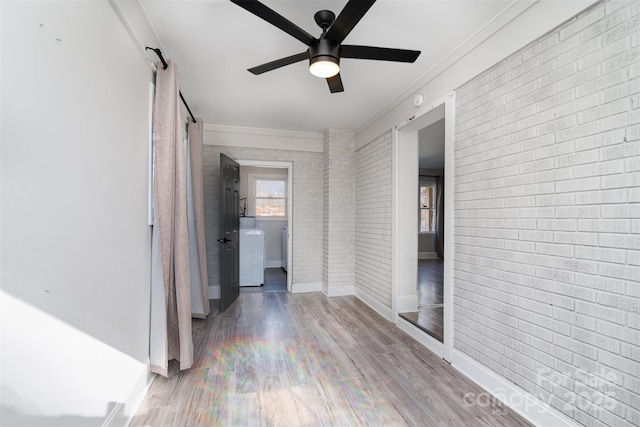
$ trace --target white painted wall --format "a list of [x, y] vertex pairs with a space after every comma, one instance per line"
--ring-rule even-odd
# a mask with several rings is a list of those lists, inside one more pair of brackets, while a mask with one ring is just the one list
[[[603, 2], [462, 86], [457, 93], [455, 153], [455, 348], [458, 353], [471, 358], [535, 398], [531, 401], [545, 402], [573, 421], [589, 426], [639, 426], [640, 317], [640, 67], [636, 57], [640, 47], [640, 3], [612, 0]], [[522, 396], [502, 393], [513, 404]], [[530, 407], [526, 414], [535, 419], [537, 411]]]
[[[593, 0], [577, 1], [532, 2], [517, 2], [502, 16], [479, 32], [474, 40], [470, 40], [456, 52], [428, 72], [417, 82], [399, 95], [377, 114], [373, 116], [356, 130], [355, 143], [356, 151], [375, 141], [396, 126], [414, 116], [417, 112], [433, 107], [444, 99], [448, 93], [523, 46], [533, 41], [593, 3]], [[394, 158], [394, 168], [402, 172], [414, 169], [414, 160], [410, 158], [402, 159]], [[408, 245], [413, 252], [417, 246], [417, 236], [401, 230], [401, 246]], [[400, 255], [405, 250], [401, 247], [393, 247], [394, 255], [403, 267], [413, 269], [413, 264], [408, 261], [413, 255], [408, 258]], [[398, 182], [393, 183], [394, 192], [406, 192], [405, 178], [401, 177]], [[414, 95], [419, 93], [424, 96], [424, 104], [420, 107], [413, 106]], [[407, 213], [400, 213], [408, 224], [416, 223], [415, 214]], [[404, 275], [411, 273], [398, 273], [395, 279], [399, 284], [413, 279]], [[393, 285], [387, 282], [390, 292]], [[380, 295], [387, 292], [380, 289]], [[407, 299], [409, 305], [413, 304], [410, 299]], [[361, 279], [356, 276], [356, 284]], [[379, 302], [377, 298], [367, 295]]]
[[305, 132], [241, 127], [210, 124], [205, 124], [204, 129], [207, 136], [204, 143], [210, 145], [214, 145], [230, 147], [243, 147], [280, 150], [291, 150], [313, 152], [323, 152], [324, 134], [316, 132]]
[[265, 233], [265, 268], [271, 268], [282, 267], [282, 228], [287, 226], [287, 221], [283, 221], [263, 220], [257, 219], [256, 224], [257, 227], [263, 229]]
[[355, 294], [387, 319], [392, 320], [392, 294], [391, 290], [392, 248], [392, 150], [392, 140], [391, 131], [387, 133], [369, 144], [355, 151], [355, 290]]
[[[357, 128], [355, 145], [357, 149], [368, 143], [411, 116], [420, 109], [436, 101], [485, 70], [519, 49], [535, 40], [595, 2], [594, 0], [558, 0], [554, 1], [524, 1], [514, 2], [514, 7], [486, 28], [479, 32], [476, 38], [468, 42], [459, 51], [447, 58], [427, 73], [418, 81], [400, 94], [378, 113]], [[424, 105], [418, 108], [413, 105], [414, 94], [422, 94], [424, 98]], [[505, 21], [514, 18], [510, 23]]]
[[435, 234], [428, 234], [424, 233], [422, 234], [418, 234], [418, 252], [420, 256], [424, 257], [429, 256], [433, 256], [433, 253], [435, 253]]
[[354, 291], [355, 261], [355, 164], [353, 131], [341, 129], [327, 129], [325, 133], [324, 149], [323, 202], [323, 292], [328, 296], [352, 295]]
[[400, 244], [396, 249], [396, 255], [399, 262], [397, 272], [397, 312], [417, 311], [418, 307], [417, 285], [418, 235], [417, 231], [418, 217], [418, 211], [416, 207], [416, 200], [418, 193], [418, 176], [419, 172], [418, 157], [418, 129], [399, 131], [402, 135], [401, 140], [404, 147], [400, 151], [395, 143], [394, 155], [396, 159], [394, 165], [403, 172], [399, 175], [394, 188], [396, 206], [413, 207], [406, 209], [400, 209], [397, 213], [397, 220], [400, 226], [397, 230]]
[[148, 352], [150, 229], [147, 223], [148, 105], [151, 71], [108, 1], [77, 2], [2, 2], [2, 124], [1, 129], [2, 227], [2, 412], [0, 424], [101, 425], [112, 410], [124, 403], [124, 412], [111, 421], [122, 425], [146, 386]]

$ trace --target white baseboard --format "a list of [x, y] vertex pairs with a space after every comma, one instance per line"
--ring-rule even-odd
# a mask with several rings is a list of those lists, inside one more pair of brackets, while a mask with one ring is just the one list
[[391, 308], [387, 307], [383, 304], [370, 295], [355, 286], [354, 291], [354, 295], [363, 302], [383, 317], [389, 321], [393, 323], [393, 316]]
[[[580, 426], [560, 412], [532, 394], [526, 391], [459, 350], [453, 348], [452, 355], [452, 366], [489, 393], [504, 403], [511, 409], [533, 424], [539, 426], [570, 427]], [[468, 401], [474, 402], [473, 395]], [[483, 398], [477, 401], [485, 401]]]
[[418, 295], [414, 294], [412, 295], [408, 295], [398, 296], [397, 301], [397, 310], [399, 313], [410, 312], [418, 311], [418, 304], [419, 302]]
[[438, 356], [440, 357], [444, 357], [444, 345], [440, 342], [408, 321], [398, 316], [396, 326], [414, 339]]
[[354, 295], [354, 286], [343, 286], [339, 287], [329, 287], [325, 292], [323, 288], [323, 291], [327, 297], [346, 296], [350, 295]]
[[439, 259], [439, 258], [436, 252], [419, 252], [418, 255], [418, 259]]
[[296, 283], [292, 284], [291, 293], [301, 293], [314, 292], [318, 292], [322, 291], [322, 282], [313, 282], [311, 283]]
[[208, 288], [208, 295], [210, 300], [214, 299], [215, 300], [220, 299], [220, 286], [218, 285], [209, 285]]
[[120, 426], [124, 425], [128, 426], [137, 412], [146, 395], [146, 394], [157, 375], [150, 372], [150, 360], [147, 360], [143, 369], [133, 387], [124, 401], [125, 402], [119, 402], [111, 407], [101, 427]]
[[282, 261], [280, 260], [275, 260], [271, 261], [266, 261], [265, 264], [265, 268], [281, 268], [282, 266]]

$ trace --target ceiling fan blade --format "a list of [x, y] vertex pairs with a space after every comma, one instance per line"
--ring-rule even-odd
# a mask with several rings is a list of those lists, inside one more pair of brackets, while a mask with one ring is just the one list
[[281, 67], [305, 60], [309, 59], [308, 51], [307, 51], [273, 61], [248, 69], [248, 70], [255, 75], [258, 75], [270, 71], [274, 70]]
[[349, 58], [390, 61], [401, 62], [407, 62], [412, 63], [417, 59], [421, 52], [413, 50], [398, 49], [366, 46], [348, 45], [342, 45], [340, 56], [343, 58]]
[[324, 37], [337, 43], [340, 44], [347, 36], [375, 2], [377, 0], [350, 0], [345, 6], [328, 30]]
[[266, 21], [299, 40], [308, 46], [317, 39], [293, 23], [257, 0], [230, 0], [235, 4], [241, 7], [262, 19]]
[[344, 90], [340, 74], [339, 73], [334, 76], [330, 77], [326, 79], [330, 89], [331, 93], [343, 92]]

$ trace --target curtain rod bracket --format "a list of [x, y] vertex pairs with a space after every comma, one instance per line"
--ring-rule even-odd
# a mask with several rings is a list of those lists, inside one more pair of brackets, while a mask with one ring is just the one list
[[[158, 48], [145, 47], [145, 50], [150, 50], [156, 53], [163, 65], [163, 69], [167, 69], [168, 65], [168, 64], [165, 60], [160, 49]], [[187, 110], [194, 124], [197, 122], [194, 115], [188, 105], [181, 92], [179, 90], [179, 96]]]
[[150, 50], [154, 51], [161, 61], [163, 65], [163, 68], [165, 69], [169, 66], [163, 57], [161, 50], [158, 48], [145, 47], [145, 50]]

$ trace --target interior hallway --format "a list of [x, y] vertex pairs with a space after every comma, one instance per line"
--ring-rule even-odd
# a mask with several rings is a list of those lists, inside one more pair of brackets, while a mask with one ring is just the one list
[[433, 426], [524, 426], [529, 424], [517, 415], [493, 403], [483, 406], [487, 399], [469, 400], [472, 404], [465, 404], [465, 393], [483, 396], [482, 391], [449, 365], [391, 324], [353, 296], [327, 298], [322, 293], [290, 294], [286, 292], [242, 293], [236, 302], [222, 315], [214, 309], [208, 320], [194, 320], [195, 365], [193, 369], [179, 373], [174, 370], [170, 378], [157, 377], [131, 425], [247, 426], [252, 425], [305, 426], [330, 425], [357, 426], [406, 425]]

